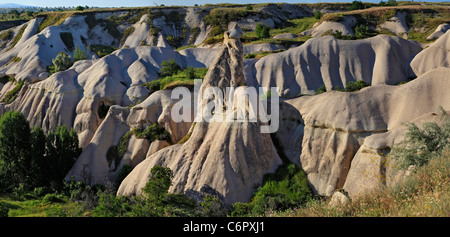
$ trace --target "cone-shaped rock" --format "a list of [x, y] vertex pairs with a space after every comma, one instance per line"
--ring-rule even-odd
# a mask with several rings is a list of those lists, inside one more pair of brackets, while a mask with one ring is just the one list
[[[163, 149], [148, 157], [135, 168], [125, 179], [121, 184], [118, 191], [117, 195], [128, 195], [139, 194], [151, 175], [150, 170], [156, 165], [168, 166], [174, 173], [174, 180], [169, 192], [183, 193], [201, 200], [206, 194], [212, 194], [218, 196], [228, 206], [236, 202], [248, 202], [257, 186], [262, 184], [264, 174], [274, 172], [281, 163], [269, 134], [260, 132], [260, 122], [253, 122], [248, 121], [208, 122], [197, 122], [192, 125], [189, 139], [183, 144], [174, 145]], [[225, 33], [224, 43], [208, 72], [202, 84], [202, 90], [212, 86], [223, 90], [230, 86], [235, 87], [244, 82], [243, 69], [243, 52], [240, 37], [242, 33], [239, 27], [235, 28]], [[238, 113], [234, 109], [232, 113]]]

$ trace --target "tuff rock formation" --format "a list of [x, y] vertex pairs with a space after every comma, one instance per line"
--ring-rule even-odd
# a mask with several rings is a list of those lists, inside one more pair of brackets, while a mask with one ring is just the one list
[[[201, 121], [192, 125], [189, 139], [183, 144], [174, 145], [163, 149], [148, 157], [135, 168], [125, 179], [120, 186], [117, 195], [124, 195], [140, 194], [149, 178], [151, 168], [156, 165], [160, 165], [171, 168], [174, 173], [173, 185], [169, 192], [182, 192], [199, 199], [208, 194], [216, 195], [223, 200], [226, 205], [230, 205], [236, 202], [247, 202], [255, 190], [254, 188], [262, 184], [263, 174], [274, 172], [281, 163], [268, 133], [260, 133], [260, 122], [241, 121], [223, 122], [209, 122]], [[225, 33], [225, 40], [209, 70], [202, 84], [202, 89], [214, 86], [224, 90], [226, 86], [236, 87], [243, 82], [243, 49], [239, 38], [242, 34], [238, 26], [237, 26], [231, 30]], [[232, 113], [238, 113], [234, 109]]]

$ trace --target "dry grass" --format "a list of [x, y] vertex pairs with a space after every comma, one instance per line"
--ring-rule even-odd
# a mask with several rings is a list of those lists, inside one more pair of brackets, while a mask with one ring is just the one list
[[357, 198], [353, 199], [349, 207], [329, 207], [327, 200], [315, 200], [307, 203], [306, 207], [288, 211], [281, 213], [275, 213], [274, 216], [284, 216], [291, 217], [296, 216], [321, 217], [346, 217], [350, 216], [355, 217], [404, 217], [408, 216], [423, 217], [450, 217], [450, 148], [444, 154], [444, 155], [433, 159], [425, 166], [416, 169], [416, 172], [402, 182], [393, 187], [366, 193]]

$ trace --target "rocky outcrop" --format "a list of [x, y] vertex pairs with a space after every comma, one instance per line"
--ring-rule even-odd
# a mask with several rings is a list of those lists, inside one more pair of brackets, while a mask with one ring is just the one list
[[[194, 197], [200, 199], [206, 194], [216, 195], [223, 200], [225, 204], [230, 205], [236, 202], [247, 202], [258, 185], [262, 184], [263, 175], [274, 171], [281, 162], [273, 145], [269, 134], [260, 133], [260, 122], [242, 121], [223, 122], [197, 122], [192, 126], [190, 138], [183, 144], [179, 144], [168, 147], [148, 157], [135, 168], [125, 179], [119, 187], [117, 195], [128, 195], [139, 194], [149, 178], [151, 168], [156, 165], [168, 166], [174, 173], [173, 187], [172, 185], [169, 192], [181, 192]], [[243, 80], [242, 46], [239, 39], [241, 35], [240, 29], [236, 28], [226, 33], [225, 40], [209, 70], [202, 84], [203, 89], [214, 86], [223, 90], [228, 86], [237, 87]], [[238, 113], [235, 109], [232, 113]]]
[[[303, 94], [314, 94], [317, 89], [324, 84], [328, 91], [337, 86], [343, 89], [348, 82], [362, 80], [373, 85], [387, 84], [394, 85], [414, 76], [408, 64], [411, 60], [422, 48], [418, 43], [405, 40], [401, 38], [383, 35], [366, 39], [353, 41], [345, 40], [338, 40], [332, 36], [310, 39], [301, 46], [279, 53], [267, 56], [254, 63], [251, 74], [247, 74], [247, 84], [252, 85], [257, 85], [265, 87], [278, 86], [278, 94], [283, 97], [294, 97]], [[365, 52], [363, 55], [357, 52]]]
[[439, 25], [434, 32], [427, 37], [427, 40], [433, 40], [437, 39], [446, 33], [450, 28], [450, 24], [446, 23]]
[[343, 16], [343, 20], [341, 21], [325, 21], [317, 25], [316, 25], [312, 28], [303, 32], [302, 31], [302, 35], [310, 35], [313, 37], [320, 37], [327, 34], [336, 32], [337, 31], [341, 32], [342, 35], [354, 35], [354, 33], [352, 28], [356, 25], [357, 21], [355, 17], [353, 16]]
[[[367, 185], [359, 175], [353, 175], [352, 168], [356, 174], [361, 166], [365, 167], [371, 154], [364, 156], [363, 161], [358, 161], [363, 154], [367, 151], [366, 147], [375, 147], [378, 154], [387, 153], [391, 144], [400, 139], [394, 129], [427, 113], [437, 112], [440, 105], [446, 110], [450, 109], [450, 97], [444, 88], [450, 86], [450, 80], [445, 75], [450, 72], [449, 68], [440, 68], [429, 72], [406, 84], [397, 86], [379, 85], [366, 88], [358, 92], [349, 93], [343, 92], [329, 92], [316, 96], [307, 96], [284, 101], [298, 109], [305, 123], [300, 160], [301, 167], [306, 171], [309, 180], [316, 192], [322, 195], [330, 196], [337, 188], [348, 187], [352, 185]], [[384, 134], [380, 136], [390, 140], [386, 144], [370, 145], [370, 140], [375, 138], [375, 134]], [[376, 163], [381, 164], [382, 157], [376, 157]]]
[[449, 50], [450, 46], [450, 32], [448, 31], [427, 48], [420, 52], [411, 62], [411, 67], [416, 75], [420, 76], [429, 71], [436, 68], [441, 67], [450, 67], [450, 55]]
[[[180, 100], [171, 98], [171, 91], [169, 90], [155, 92], [143, 102], [131, 108], [122, 107], [115, 105], [110, 107], [105, 118], [94, 132], [93, 136], [88, 143], [80, 156], [66, 177], [69, 181], [73, 175], [76, 180], [85, 182], [92, 185], [97, 184], [115, 183], [119, 173], [123, 166], [127, 165], [133, 168], [143, 161], [146, 157], [169, 145], [169, 142], [160, 140], [150, 141], [143, 138], [138, 138], [135, 134], [130, 132], [134, 129], [139, 129], [143, 130], [147, 127], [156, 123], [165, 128], [170, 134], [170, 141], [176, 143], [187, 134], [192, 123], [188, 122], [182, 122], [176, 123], [171, 120], [170, 115], [172, 106]], [[128, 137], [127, 144], [125, 148], [126, 151], [122, 157], [116, 157], [118, 160], [111, 161], [108, 155], [109, 150], [112, 146], [116, 146], [126, 133], [131, 133]]]
[[403, 36], [403, 38], [407, 38], [407, 33], [408, 35], [409, 28], [407, 25], [406, 20], [407, 12], [405, 12], [397, 11], [395, 15], [387, 20], [383, 23], [378, 26], [379, 29], [385, 29], [389, 31], [394, 33], [399, 36]]

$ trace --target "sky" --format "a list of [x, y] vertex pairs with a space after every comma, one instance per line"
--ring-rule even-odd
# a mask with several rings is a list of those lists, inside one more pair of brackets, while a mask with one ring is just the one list
[[[265, 3], [269, 2], [276, 3], [280, 2], [291, 3], [304, 3], [327, 2], [352, 2], [352, 0], [341, 0], [337, 1], [323, 0], [227, 0], [186, 0], [182, 1], [178, 0], [127, 0], [84, 0], [78, 1], [56, 0], [0, 0], [0, 4], [9, 3], [14, 3], [24, 5], [43, 7], [58, 7], [63, 6], [67, 7], [80, 5], [82, 6], [113, 7], [132, 7], [151, 6], [155, 6], [155, 3], [159, 5], [163, 4], [167, 6], [175, 5], [192, 6], [196, 4], [202, 5], [208, 3], [214, 4], [219, 3], [237, 3], [241, 4], [254, 3]], [[363, 2], [372, 2], [377, 3], [381, 0], [363, 0]], [[446, 0], [424, 0], [430, 2], [441, 2]]]

